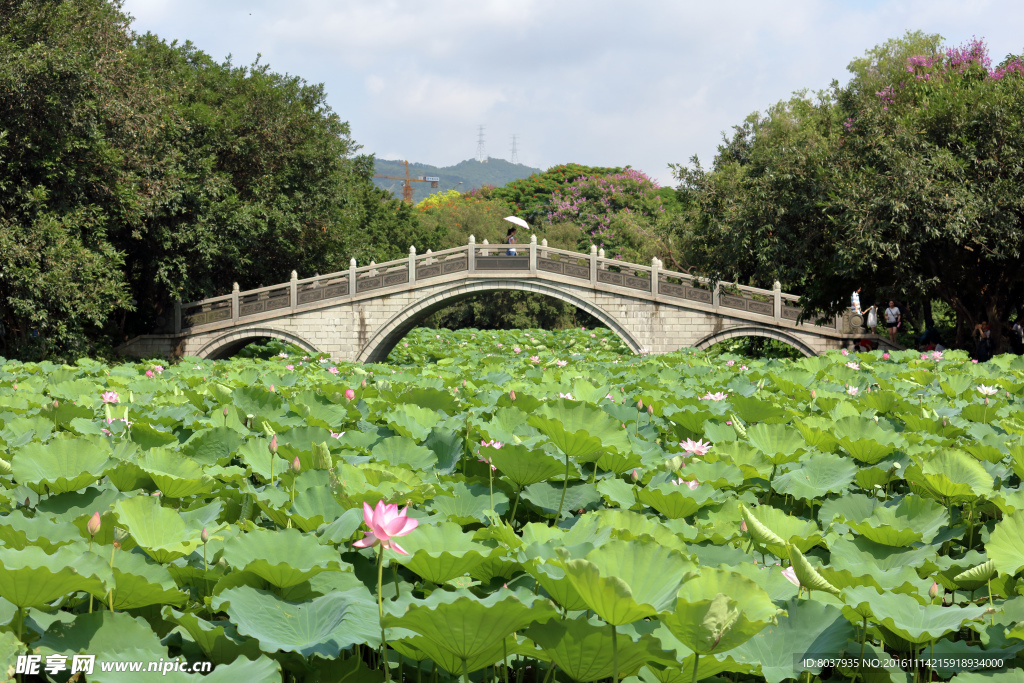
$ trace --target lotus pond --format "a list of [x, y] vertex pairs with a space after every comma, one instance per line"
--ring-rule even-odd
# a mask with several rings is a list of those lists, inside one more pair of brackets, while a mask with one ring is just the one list
[[[109, 660], [183, 659], [215, 663], [210, 681], [477, 681], [526, 682], [626, 680], [648, 683], [849, 680], [1021, 681], [1024, 605], [1024, 362], [1009, 355], [978, 365], [961, 353], [840, 354], [797, 360], [753, 360], [693, 352], [637, 358], [607, 331], [416, 331], [394, 350], [391, 365], [355, 366], [285, 352], [272, 358], [109, 366], [85, 359], [72, 366], [3, 362], [0, 369], [0, 679], [12, 676], [17, 655], [93, 654]], [[153, 675], [95, 671], [88, 681], [137, 681]], [[878, 668], [815, 661], [840, 656], [878, 659]], [[1001, 658], [1003, 669], [949, 663]], [[931, 667], [903, 662], [914, 656], [936, 660]], [[193, 674], [170, 673], [163, 680], [198, 680]], [[66, 672], [24, 680], [69, 680]]]

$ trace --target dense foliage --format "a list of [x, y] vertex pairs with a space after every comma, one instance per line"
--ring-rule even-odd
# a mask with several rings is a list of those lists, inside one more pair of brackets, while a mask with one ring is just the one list
[[0, 260], [4, 265], [0, 278], [0, 350], [8, 355], [76, 357], [133, 334], [167, 328], [174, 297], [190, 300], [229, 291], [236, 280], [244, 289], [287, 280], [293, 268], [304, 276], [346, 268], [352, 256], [364, 261], [395, 258], [420, 241], [410, 209], [372, 185], [373, 159], [359, 156], [348, 127], [327, 105], [322, 87], [275, 73], [260, 62], [245, 68], [215, 61], [189, 44], [168, 44], [151, 35], [134, 36], [117, 4], [100, 0], [4, 0], [0, 7]]
[[[188, 359], [174, 366], [4, 362], [0, 367], [0, 668], [28, 649], [42, 657], [89, 652], [99, 659], [93, 681], [127, 680], [98, 670], [102, 662], [180, 658], [217, 664], [210, 681], [380, 681], [386, 665], [393, 680], [578, 681], [694, 681], [947, 680], [964, 667], [956, 682], [1016, 680], [1024, 647], [1021, 538], [1024, 533], [1024, 361], [1008, 355], [977, 365], [962, 354], [858, 354], [763, 362], [687, 351], [649, 358], [630, 357], [607, 331], [420, 332], [396, 352], [397, 365], [358, 366], [296, 356], [222, 362]], [[881, 661], [870, 671], [846, 662], [826, 669], [812, 658], [841, 656]], [[197, 680], [175, 671], [166, 680]]]
[[956, 314], [959, 342], [964, 343], [972, 327], [983, 320], [990, 324], [996, 341], [1024, 292], [1020, 262], [1024, 231], [1020, 190], [1024, 172], [1024, 66], [1013, 55], [993, 70], [983, 43], [976, 40], [962, 47], [943, 48], [938, 37], [915, 33], [877, 47], [850, 65], [851, 82], [813, 96], [804, 94], [748, 118], [721, 147], [711, 169], [677, 167], [687, 205], [694, 208], [696, 260], [705, 274], [770, 287], [777, 278], [786, 290], [803, 292], [805, 306], [817, 313], [835, 313], [848, 303], [850, 293], [858, 284], [880, 301], [890, 297], [929, 304], [933, 298], [945, 302]]

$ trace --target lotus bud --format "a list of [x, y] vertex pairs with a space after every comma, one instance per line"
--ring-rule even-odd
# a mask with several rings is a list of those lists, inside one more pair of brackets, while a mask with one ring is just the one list
[[642, 400], [643, 399], [641, 399], [637, 401], [637, 409], [639, 410], [643, 410], [644, 406]]
[[301, 464], [297, 455], [292, 462], [291, 466], [294, 472], [299, 473], [301, 470]]
[[269, 445], [269, 449], [271, 453], [276, 454], [278, 450], [278, 445], [277, 441], [276, 434], [274, 434]]
[[88, 522], [86, 528], [92, 538], [99, 532], [101, 526], [101, 518], [99, 513], [97, 510], [92, 516]]
[[901, 464], [899, 462], [895, 462], [892, 467], [896, 470], [900, 469], [901, 468]]
[[748, 529], [747, 528], [746, 522], [745, 520], [741, 520], [741, 531], [745, 533], [747, 533]]
[[355, 393], [353, 389], [351, 388], [347, 388], [344, 393], [344, 397], [348, 400], [350, 401], [354, 399], [355, 397]]
[[209, 539], [209, 535], [205, 526], [201, 531], [200, 540], [204, 545], [208, 543]]
[[227, 417], [228, 415], [228, 410], [226, 405], [224, 408], [224, 417]]
[[984, 400], [985, 405], [988, 406], [989, 404], [989, 399], [987, 396]]
[[59, 401], [56, 399], [54, 399], [52, 404], [55, 409], [59, 407]]
[[275, 388], [274, 384], [271, 384], [269, 387], [269, 392], [271, 393], [275, 393]]
[[813, 388], [810, 393], [812, 399], [816, 399], [816, 392]]
[[360, 386], [364, 389], [367, 385], [366, 381], [367, 380], [363, 379]]
[[928, 594], [931, 599], [934, 599], [938, 595], [939, 589], [937, 582], [933, 582], [931, 586], [928, 591]]
[[631, 477], [633, 481], [637, 481], [639, 477], [637, 470], [634, 468], [631, 473]]
[[18, 387], [17, 383], [13, 383], [12, 387], [14, 391], [18, 389]]
[[24, 507], [28, 508], [30, 505], [30, 498], [27, 496], [24, 502]]

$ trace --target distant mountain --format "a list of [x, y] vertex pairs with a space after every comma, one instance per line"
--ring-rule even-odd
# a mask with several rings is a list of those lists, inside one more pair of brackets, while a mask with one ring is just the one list
[[[517, 179], [524, 178], [536, 173], [543, 173], [542, 169], [534, 168], [519, 164], [514, 164], [502, 159], [488, 158], [487, 162], [479, 162], [474, 159], [465, 160], [453, 166], [439, 167], [417, 162], [409, 164], [409, 174], [413, 179], [422, 176], [440, 178], [439, 186], [435, 189], [425, 182], [412, 182], [415, 204], [430, 195], [439, 192], [454, 189], [464, 192], [487, 185], [500, 186]], [[375, 159], [375, 174], [393, 176], [404, 178], [405, 173], [404, 161]], [[392, 191], [396, 197], [401, 197], [403, 181], [398, 180], [374, 178], [376, 186]]]

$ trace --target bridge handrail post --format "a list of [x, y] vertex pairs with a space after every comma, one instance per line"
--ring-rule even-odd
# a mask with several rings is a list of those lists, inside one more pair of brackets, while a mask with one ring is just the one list
[[408, 265], [409, 273], [408, 280], [410, 285], [416, 283], [416, 249], [414, 245], [409, 246], [409, 267]]
[[472, 272], [476, 271], [475, 236], [470, 234], [468, 242], [468, 271]]
[[181, 333], [182, 317], [182, 303], [180, 297], [175, 299], [174, 308], [174, 332], [176, 335]]
[[537, 239], [535, 234], [531, 234], [529, 246], [529, 270], [531, 275], [536, 276], [537, 274]]
[[775, 280], [773, 285], [774, 303], [774, 318], [778, 321], [780, 321], [782, 316], [782, 302], [781, 283], [777, 280]]
[[715, 309], [719, 308], [720, 304], [720, 282], [716, 281], [712, 293], [712, 304]]
[[355, 258], [351, 258], [349, 266], [349, 296], [355, 296], [357, 282], [356, 273], [357, 263]]
[[656, 257], [652, 257], [651, 266], [651, 292], [653, 297], [657, 298], [659, 294], [659, 277], [661, 266], [660, 260]]
[[598, 258], [597, 251], [598, 247], [592, 243], [590, 251], [590, 280], [591, 286], [596, 286], [597, 282], [597, 266]]
[[233, 285], [231, 296], [231, 316], [232, 322], [237, 322], [239, 315], [239, 285], [236, 281]]
[[291, 278], [289, 284], [289, 299], [290, 307], [293, 308], [297, 307], [298, 302], [297, 297], [297, 283], [298, 279], [296, 270], [291, 271]]

